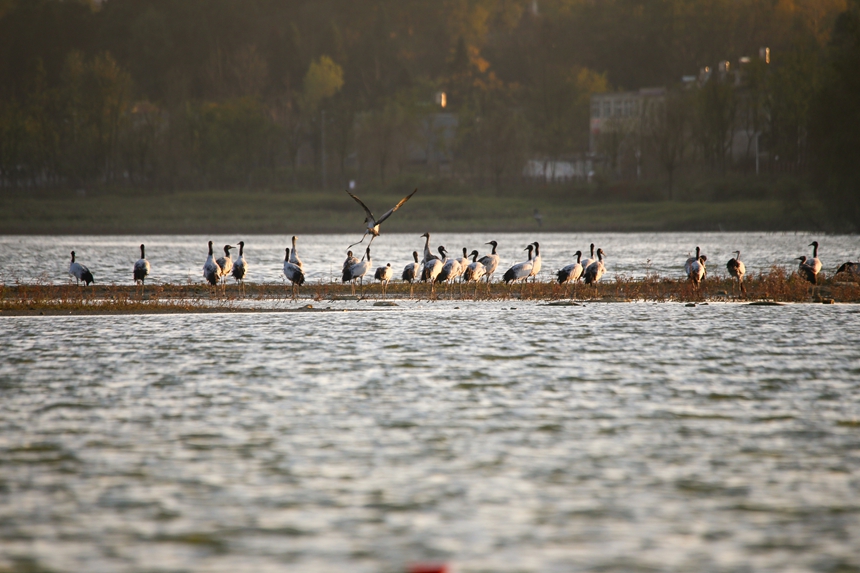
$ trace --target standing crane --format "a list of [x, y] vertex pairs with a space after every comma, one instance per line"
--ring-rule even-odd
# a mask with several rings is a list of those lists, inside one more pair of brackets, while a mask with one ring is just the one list
[[539, 244], [536, 240], [533, 244], [534, 245], [535, 253], [534, 257], [532, 261], [533, 265], [529, 276], [533, 278], [533, 282], [537, 280], [537, 276], [542, 266], [542, 258], [540, 254], [540, 248]]
[[492, 254], [486, 255], [478, 261], [483, 264], [485, 268], [485, 274], [489, 291], [489, 283], [498, 266], [500, 261], [500, 257], [497, 253], [497, 242], [493, 240], [485, 244], [492, 245]]
[[80, 285], [80, 281], [84, 281], [86, 286], [88, 286], [92, 283], [94, 283], [94, 278], [92, 272], [85, 266], [75, 261], [76, 254], [75, 251], [71, 251], [71, 260], [68, 273], [76, 278], [76, 284]]
[[303, 270], [303, 264], [301, 260], [298, 256], [296, 248], [297, 237], [293, 235], [291, 240], [292, 246], [290, 257], [290, 261], [298, 267]]
[[477, 297], [477, 290], [481, 279], [486, 273], [486, 269], [483, 263], [477, 259], [479, 253], [477, 250], [473, 250], [470, 256], [472, 257], [472, 261], [466, 268], [463, 274], [463, 277], [466, 282], [475, 282], [475, 297]]
[[298, 292], [298, 288], [305, 282], [305, 277], [302, 269], [290, 261], [290, 248], [285, 248], [285, 257], [283, 267], [283, 274], [291, 283], [292, 300], [296, 300]]
[[[746, 292], [743, 280], [745, 273], [745, 265], [740, 259], [740, 251], [735, 251], [736, 257], [732, 258], [727, 262], [726, 266], [730, 276], [737, 280], [738, 290], [745, 294]], [[734, 281], [733, 283], [733, 293], [735, 288]]]
[[418, 278], [420, 265], [417, 251], [413, 251], [414, 262], [407, 264], [404, 268], [401, 279], [410, 283], [410, 299], [413, 295], [414, 281]]
[[595, 254], [595, 247], [594, 243], [590, 243], [590, 253], [589, 257], [581, 261], [582, 266], [584, 270], [588, 268], [591, 264], [596, 261]]
[[372, 263], [370, 249], [369, 245], [366, 249], [366, 255], [362, 259], [362, 260], [345, 270], [342, 277], [342, 282], [352, 282], [352, 294], [355, 295], [355, 280], [359, 279], [361, 282], [362, 292], [361, 296], [363, 297], [363, 277], [371, 267]]
[[222, 291], [225, 287], [225, 283], [226, 277], [232, 272], [232, 261], [230, 253], [230, 249], [235, 248], [234, 246], [228, 245], [224, 245], [224, 257], [220, 257], [215, 261], [219, 268], [219, 276], [222, 286]]
[[822, 269], [822, 263], [818, 257], [819, 242], [814, 241], [807, 246], [813, 246], [813, 255], [812, 259], [807, 259], [806, 265], [810, 266], [816, 276], [819, 274]]
[[585, 284], [589, 285], [593, 285], [596, 293], [596, 284], [602, 277], [605, 273], [605, 266], [603, 261], [605, 254], [601, 248], [597, 248], [597, 260], [592, 262], [585, 270], [584, 276]]
[[354, 243], [349, 247], [362, 243], [365, 237], [369, 234], [371, 235], [370, 245], [375, 237], [379, 236], [381, 223], [387, 219], [416, 193], [418, 189], [416, 188], [413, 192], [402, 199], [391, 209], [384, 214], [377, 220], [368, 207], [356, 196], [348, 191], [346, 191], [364, 210], [366, 214], [365, 223], [367, 229], [359, 242]]
[[690, 265], [689, 279], [693, 286], [694, 290], [698, 293], [701, 281], [702, 281], [705, 275], [705, 259], [704, 255], [700, 255], [697, 260], [693, 261]]
[[800, 261], [798, 268], [798, 273], [809, 282], [813, 285], [817, 284], [817, 273], [811, 263], [812, 261], [804, 255], [796, 259]]
[[385, 267], [378, 267], [375, 272], [374, 278], [380, 281], [382, 288], [383, 299], [387, 298], [387, 289], [388, 285], [393, 277], [393, 270], [389, 262]]
[[135, 283], [141, 283], [141, 296], [145, 288], [145, 280], [150, 272], [151, 266], [145, 256], [145, 244], [140, 244], [140, 258], [134, 263], [133, 270], [133, 276]]
[[[685, 273], [688, 278], [690, 278], [692, 267], [694, 263], [700, 260], [706, 262], [707, 258], [705, 255], [701, 254], [700, 248], [698, 245], [696, 248], [696, 257], [689, 257], [685, 262]], [[704, 280], [704, 274], [702, 278]]]
[[241, 290], [243, 297], [245, 293], [245, 277], [248, 270], [248, 266], [244, 256], [244, 241], [238, 241], [239, 251], [239, 258], [233, 263], [232, 270], [232, 275], [233, 277], [241, 287]]
[[529, 244], [526, 249], [528, 252], [528, 260], [514, 265], [505, 272], [503, 279], [506, 284], [512, 284], [517, 281], [527, 280], [531, 273], [533, 266], [533, 262], [532, 253], [534, 249], [534, 244]]
[[575, 254], [577, 259], [575, 263], [567, 265], [557, 272], [557, 279], [559, 284], [567, 284], [572, 283], [574, 286], [574, 292], [579, 279], [583, 273], [583, 267], [581, 261], [582, 252], [578, 250]]
[[208, 256], [203, 268], [203, 276], [212, 287], [216, 286], [220, 277], [220, 268], [213, 258], [213, 243], [210, 239], [208, 243]]

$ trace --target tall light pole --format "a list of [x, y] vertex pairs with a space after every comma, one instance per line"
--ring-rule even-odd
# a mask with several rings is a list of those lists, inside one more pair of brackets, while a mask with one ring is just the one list
[[326, 157], [325, 134], [326, 114], [325, 110], [321, 110], [321, 162], [322, 184], [323, 190], [327, 189], [326, 164]]

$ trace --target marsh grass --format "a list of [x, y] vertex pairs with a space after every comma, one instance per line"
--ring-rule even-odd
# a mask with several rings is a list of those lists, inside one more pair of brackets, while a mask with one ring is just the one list
[[[620, 275], [606, 277], [596, 285], [560, 285], [554, 281], [521, 283], [509, 286], [502, 283], [471, 285], [434, 285], [418, 283], [412, 287], [412, 298], [430, 300], [508, 300], [618, 302], [643, 301], [658, 302], [755, 301], [860, 303], [860, 283], [840, 277], [825, 279], [814, 287], [795, 273], [776, 266], [745, 278], [746, 293], [742, 294], [733, 288], [734, 281], [725, 275], [715, 274], [707, 277], [697, 292], [689, 281], [662, 277], [650, 272], [643, 279]], [[103, 285], [83, 287], [72, 284], [53, 285], [43, 281], [31, 284], [0, 285], [0, 311], [24, 313], [55, 312], [89, 313], [204, 312], [247, 311], [256, 309], [255, 302], [281, 303], [288, 309], [293, 302], [290, 287], [283, 283], [247, 284], [244, 296], [233, 284], [223, 290], [195, 283], [147, 286], [143, 293], [138, 287], [126, 285]], [[354, 298], [349, 284], [319, 281], [301, 286], [296, 302], [362, 299], [362, 290], [358, 287]], [[398, 281], [389, 284], [387, 299], [410, 299], [410, 284]], [[380, 283], [366, 282], [363, 291], [363, 299], [383, 299]]]

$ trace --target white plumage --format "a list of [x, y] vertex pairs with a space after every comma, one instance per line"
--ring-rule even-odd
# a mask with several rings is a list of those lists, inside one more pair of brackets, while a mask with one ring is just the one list
[[591, 263], [595, 262], [596, 258], [595, 257], [595, 246], [592, 242], [590, 245], [590, 254], [588, 258], [582, 260], [581, 263], [584, 271], [589, 267]]
[[580, 250], [575, 253], [577, 261], [564, 267], [557, 272], [557, 279], [560, 284], [575, 282], [582, 276], [583, 270], [581, 259], [582, 254]]
[[301, 260], [298, 256], [296, 248], [297, 238], [296, 236], [292, 236], [291, 243], [292, 241], [292, 248], [290, 256], [290, 261], [298, 267], [303, 270], [303, 264]]
[[485, 274], [488, 284], [498, 267], [500, 261], [500, 257], [497, 253], [497, 242], [493, 240], [485, 244], [492, 245], [492, 254], [486, 255], [478, 261], [485, 266]]
[[701, 282], [705, 275], [705, 264], [704, 255], [700, 255], [699, 258], [691, 263], [690, 268], [689, 278], [692, 283], [695, 290], [698, 291]]
[[219, 277], [223, 283], [227, 276], [232, 272], [233, 263], [229, 250], [236, 247], [229, 245], [224, 245], [224, 257], [220, 257], [215, 261], [219, 268]]
[[532, 260], [532, 268], [529, 276], [534, 278], [532, 279], [536, 281], [536, 278], [541, 269], [542, 265], [542, 258], [540, 254], [540, 248], [539, 243], [536, 241], [533, 243], [535, 250], [534, 258]]
[[486, 273], [486, 269], [483, 263], [480, 262], [477, 258], [479, 254], [477, 250], [473, 250], [471, 254], [472, 258], [472, 262], [468, 264], [463, 274], [463, 277], [466, 282], [475, 282], [475, 292], [476, 294], [479, 282]]
[[76, 255], [75, 251], [71, 251], [71, 260], [68, 273], [76, 278], [76, 285], [83, 281], [87, 287], [88, 286], [95, 281], [92, 272], [85, 266], [75, 260]]
[[380, 267], [376, 269], [374, 277], [377, 280], [379, 280], [382, 286], [383, 298], [386, 298], [387, 294], [387, 289], [388, 285], [393, 277], [393, 270], [389, 262], [385, 267]]
[[818, 252], [819, 244], [817, 241], [813, 241], [809, 246], [813, 246], [813, 255], [812, 259], [807, 259], [806, 263], [813, 271], [816, 276], [819, 274], [823, 266], [821, 262], [818, 257]]
[[532, 254], [534, 247], [531, 243], [526, 249], [528, 252], [528, 260], [514, 265], [506, 271], [503, 277], [504, 282], [507, 284], [522, 280], [526, 280], [531, 274], [533, 266], [533, 259]]
[[360, 261], [352, 265], [346, 270], [344, 272], [342, 278], [344, 282], [352, 281], [353, 285], [353, 295], [355, 291], [355, 280], [360, 280], [363, 294], [363, 276], [368, 272], [372, 265], [370, 249], [369, 246], [366, 250], [366, 256]]

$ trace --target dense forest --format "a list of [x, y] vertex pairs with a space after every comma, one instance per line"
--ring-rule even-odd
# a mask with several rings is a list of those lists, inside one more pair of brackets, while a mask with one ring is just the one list
[[[655, 199], [673, 198], [673, 181], [777, 174], [806, 183], [844, 226], [856, 228], [860, 217], [860, 83], [860, 2], [853, 0], [254, 0], [0, 0], [0, 189], [57, 188], [208, 189], [337, 187], [357, 179], [361, 184], [384, 186], [407, 177], [449, 178], [488, 192], [525, 185], [526, 162], [589, 161], [588, 178], [563, 184], [644, 187]], [[640, 113], [634, 127], [613, 130], [589, 140], [592, 95], [661, 87], [661, 98]], [[739, 147], [737, 133], [748, 135]]]

